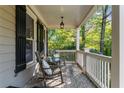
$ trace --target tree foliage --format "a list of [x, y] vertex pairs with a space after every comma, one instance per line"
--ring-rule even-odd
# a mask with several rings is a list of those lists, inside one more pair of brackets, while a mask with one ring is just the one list
[[62, 50], [63, 49], [75, 49], [76, 47], [75, 41], [75, 37], [76, 33], [74, 29], [49, 29], [48, 36], [48, 46], [49, 50], [58, 49]]
[[[91, 50], [91, 52], [100, 53], [100, 44], [102, 40], [104, 42], [103, 47], [103, 54], [109, 56], [111, 56], [111, 52], [112, 48], [111, 50], [112, 42], [112, 23], [111, 18], [112, 20], [112, 13], [111, 15], [112, 9], [112, 7], [111, 6], [107, 6], [108, 8], [106, 12], [106, 14], [105, 19], [106, 17], [106, 22], [104, 28], [105, 30], [104, 35], [101, 41], [101, 32], [103, 28], [102, 28], [103, 11], [104, 9], [102, 8], [106, 6], [98, 6], [98, 8], [97, 10], [94, 14], [85, 24], [81, 26], [80, 33], [80, 49], [86, 48], [90, 48]], [[48, 46], [49, 50], [58, 49], [76, 49], [76, 30], [72, 29], [49, 29], [48, 36]]]
[[[102, 25], [103, 11], [102, 7], [106, 7], [104, 6], [100, 6], [96, 12], [94, 14], [83, 26], [85, 26], [85, 41], [82, 41], [80, 40], [81, 47], [83, 44], [82, 42], [85, 42], [85, 46], [86, 48], [90, 48], [91, 50], [91, 52], [100, 53], [100, 44], [102, 40], [104, 42], [103, 46], [104, 44], [103, 49], [103, 54], [109, 56], [111, 56], [111, 51], [112, 37], [112, 33], [111, 18], [111, 13], [112, 9], [111, 11], [111, 6], [108, 6], [108, 10], [106, 14], [107, 15], [106, 17], [105, 32], [106, 33], [101, 33], [102, 30], [103, 32], [102, 28], [103, 30], [102, 26], [103, 27]], [[101, 41], [101, 34], [105, 34], [104, 35], [102, 39]], [[82, 36], [83, 38], [83, 35]]]

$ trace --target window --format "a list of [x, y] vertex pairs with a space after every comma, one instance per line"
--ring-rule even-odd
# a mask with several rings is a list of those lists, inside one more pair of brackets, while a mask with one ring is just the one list
[[33, 60], [33, 45], [34, 31], [34, 21], [27, 13], [26, 15], [26, 62], [29, 62]]

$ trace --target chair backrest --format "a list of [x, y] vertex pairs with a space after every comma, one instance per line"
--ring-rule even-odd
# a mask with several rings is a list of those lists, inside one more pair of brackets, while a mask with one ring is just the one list
[[40, 52], [42, 53], [39, 53], [41, 57], [44, 57], [44, 51]]
[[[38, 64], [39, 63], [42, 71], [45, 76], [45, 72], [47, 75], [52, 75], [52, 71], [49, 65], [45, 60], [41, 58], [40, 54], [37, 50], [37, 52], [35, 52], [37, 59]], [[47, 69], [45, 69], [46, 67]], [[50, 69], [48, 69], [48, 68], [49, 68]]]
[[37, 51], [38, 52], [35, 52], [37, 58], [37, 62], [40, 63], [41, 63], [42, 59], [41, 61], [41, 58], [39, 54], [41, 54]]

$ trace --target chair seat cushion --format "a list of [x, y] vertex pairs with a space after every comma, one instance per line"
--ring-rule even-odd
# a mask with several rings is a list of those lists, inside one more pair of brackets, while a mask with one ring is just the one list
[[54, 61], [56, 62], [60, 61], [60, 57], [59, 53], [56, 53], [52, 56], [54, 56]]
[[52, 57], [48, 57], [48, 61], [50, 62], [54, 62], [53, 61]]
[[52, 56], [59, 58], [60, 57], [59, 53], [57, 53]]
[[57, 58], [54, 58], [55, 63], [56, 62], [60, 61], [60, 58], [56, 57]]
[[[52, 71], [49, 64], [48, 64], [44, 59], [42, 63], [45, 73], [48, 75], [52, 75]], [[45, 69], [46, 67], [47, 69]], [[48, 68], [49, 68], [50, 69], [48, 69]]]

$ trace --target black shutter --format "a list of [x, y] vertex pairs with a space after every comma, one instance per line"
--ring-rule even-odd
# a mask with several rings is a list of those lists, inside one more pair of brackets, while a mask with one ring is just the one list
[[44, 49], [44, 41], [43, 43], [44, 37], [44, 29], [42, 24], [41, 26], [41, 36], [40, 40], [41, 42], [40, 43], [41, 47], [41, 51], [45, 50]]
[[39, 39], [40, 35], [40, 25], [38, 21], [37, 24], [37, 51], [39, 51], [40, 47], [40, 43], [39, 45], [40, 41]]
[[16, 62], [15, 73], [17, 73], [25, 69], [26, 67], [26, 6], [17, 5], [16, 8]]
[[40, 39], [39, 41], [40, 35], [40, 25], [38, 21], [37, 24], [37, 51], [41, 52], [40, 51]]
[[41, 25], [38, 21], [37, 24], [37, 51], [41, 52], [42, 51], [44, 50], [43, 35], [43, 25]]

